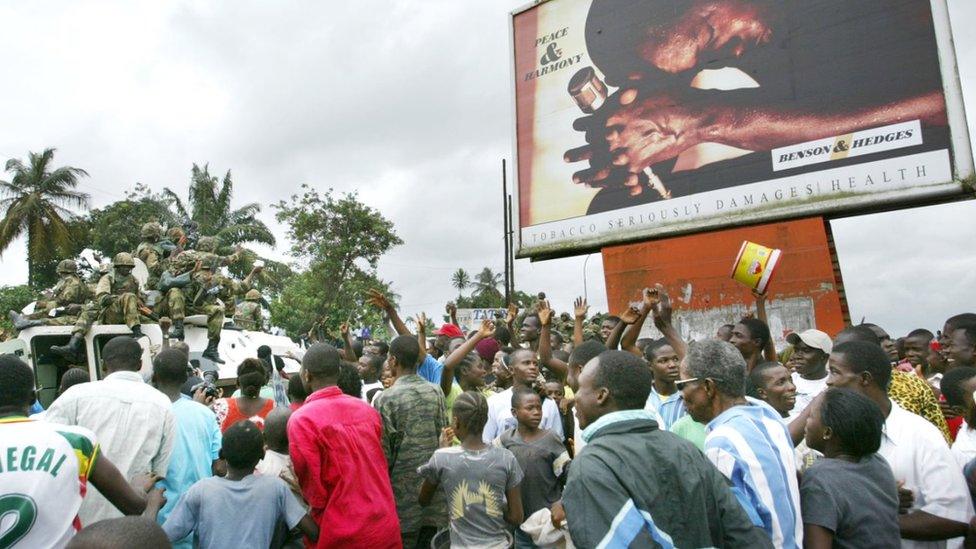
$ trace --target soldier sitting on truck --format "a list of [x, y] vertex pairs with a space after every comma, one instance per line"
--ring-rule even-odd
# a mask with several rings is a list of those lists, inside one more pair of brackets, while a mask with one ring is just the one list
[[259, 265], [255, 265], [250, 272], [244, 279], [239, 281], [234, 278], [217, 273], [215, 278], [222, 288], [218, 296], [224, 302], [224, 314], [226, 318], [232, 318], [236, 316], [237, 300], [238, 296], [242, 297], [252, 290], [252, 282], [254, 277], [264, 269]]
[[52, 352], [73, 362], [83, 355], [84, 337], [96, 320], [104, 324], [124, 324], [132, 330], [132, 335], [137, 338], [142, 336], [139, 310], [140, 284], [132, 273], [135, 263], [130, 253], [120, 252], [113, 259], [113, 269], [101, 277], [95, 289], [95, 300], [83, 309], [75, 324], [70, 341], [67, 345], [50, 347]]
[[58, 283], [47, 293], [45, 300], [39, 300], [35, 306], [35, 312], [29, 315], [22, 315], [14, 311], [9, 311], [8, 315], [16, 330], [20, 331], [30, 327], [39, 326], [56, 326], [73, 325], [82, 311], [83, 306], [87, 303], [91, 295], [90, 289], [77, 274], [77, 266], [74, 260], [66, 259], [60, 262], [57, 267], [57, 272], [60, 276]]
[[[207, 315], [207, 331], [208, 345], [202, 356], [220, 364], [225, 363], [218, 355], [218, 346], [224, 321], [224, 309], [218, 301], [218, 297], [221, 287], [214, 277], [212, 264], [203, 262], [200, 268], [193, 276], [193, 281], [182, 290], [190, 298], [186, 303], [185, 315]], [[182, 310], [181, 312], [180, 324], [182, 325]], [[174, 325], [177, 320], [173, 318]]]
[[245, 301], [237, 306], [234, 317], [234, 324], [244, 330], [263, 331], [263, 321], [261, 299], [261, 295], [259, 291], [255, 289], [250, 289], [245, 296]]
[[238, 252], [226, 257], [215, 254], [216, 239], [212, 237], [201, 237], [196, 249], [175, 253], [167, 261], [166, 267], [161, 274], [157, 288], [163, 296], [157, 305], [155, 311], [158, 316], [169, 316], [173, 323], [169, 338], [182, 340], [184, 337], [184, 319], [186, 315], [186, 296], [194, 297], [186, 288], [191, 284], [200, 265], [206, 265], [208, 269], [216, 269], [218, 265], [229, 265], [239, 258]]
[[157, 289], [158, 282], [164, 268], [164, 261], [167, 256], [176, 249], [176, 245], [168, 240], [162, 240], [163, 230], [160, 224], [155, 222], [151, 222], [143, 225], [141, 229], [142, 240], [138, 246], [135, 254], [146, 266], [149, 273], [149, 277], [146, 285], [147, 289]]

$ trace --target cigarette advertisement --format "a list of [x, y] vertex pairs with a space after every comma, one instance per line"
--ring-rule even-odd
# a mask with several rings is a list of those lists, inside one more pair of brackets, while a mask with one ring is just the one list
[[973, 166], [944, 0], [549, 0], [519, 10], [511, 16], [519, 257], [545, 258], [594, 250], [602, 245], [801, 217], [908, 207], [961, 197]]

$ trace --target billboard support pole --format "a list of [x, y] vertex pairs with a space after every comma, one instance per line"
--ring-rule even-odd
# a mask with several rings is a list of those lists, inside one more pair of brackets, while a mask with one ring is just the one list
[[502, 204], [503, 214], [503, 229], [504, 251], [505, 255], [504, 262], [504, 267], [505, 299], [506, 305], [510, 300], [510, 254], [510, 234], [509, 230], [510, 224], [507, 186], [506, 167], [506, 159], [502, 158], [502, 176], [503, 198]]
[[515, 280], [514, 263], [515, 259], [514, 254], [514, 224], [512, 212], [512, 197], [509, 193], [507, 197], [508, 234], [508, 247], [509, 255], [508, 260], [510, 272], [509, 281], [510, 286], [509, 287], [508, 292], [513, 300], [515, 296]]

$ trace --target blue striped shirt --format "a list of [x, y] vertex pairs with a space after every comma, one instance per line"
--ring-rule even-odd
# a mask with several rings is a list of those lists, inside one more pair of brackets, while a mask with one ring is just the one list
[[750, 405], [734, 406], [709, 422], [704, 454], [732, 482], [732, 490], [755, 525], [761, 527], [766, 531], [775, 547], [796, 548], [802, 547], [802, 522], [793, 445], [787, 428], [778, 413], [766, 404], [749, 398]]
[[653, 386], [648, 396], [645, 406], [645, 410], [650, 411], [656, 411], [660, 416], [663, 421], [662, 429], [666, 430], [670, 430], [672, 425], [687, 414], [686, 408], [683, 403], [683, 398], [680, 391], [673, 393], [667, 397], [662, 397]]

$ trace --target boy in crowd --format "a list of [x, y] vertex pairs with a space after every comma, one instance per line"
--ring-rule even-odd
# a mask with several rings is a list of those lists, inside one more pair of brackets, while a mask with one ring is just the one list
[[228, 468], [226, 477], [211, 477], [195, 483], [179, 501], [162, 527], [171, 541], [179, 540], [195, 532], [201, 548], [240, 547], [270, 547], [277, 521], [282, 518], [289, 529], [299, 528], [313, 542], [318, 539], [319, 529], [286, 484], [280, 478], [254, 475], [255, 467], [264, 455], [264, 440], [261, 430], [248, 419], [234, 424], [223, 433], [221, 456], [226, 460]]
[[146, 496], [157, 478], [140, 475], [130, 485], [116, 466], [101, 453], [97, 438], [91, 431], [82, 427], [60, 425], [28, 419], [28, 411], [35, 399], [34, 373], [28, 365], [13, 355], [0, 355], [0, 456], [4, 457], [0, 477], [0, 494], [2, 525], [0, 540], [4, 548], [63, 547], [81, 528], [78, 514], [89, 483], [99, 489], [109, 503], [126, 515], [137, 515], [147, 511], [154, 516], [163, 503], [162, 489], [157, 489]]
[[[542, 416], [542, 402], [539, 395], [534, 391], [526, 388], [519, 388], [513, 392], [511, 404], [513, 415], [518, 422], [517, 426], [503, 432], [496, 442], [514, 454], [524, 475], [520, 490], [524, 515], [528, 517], [542, 509], [548, 509], [560, 499], [565, 479], [564, 475], [569, 461], [569, 455], [560, 438], [549, 431], [540, 427]], [[515, 534], [516, 547], [535, 548], [530, 536], [517, 528]]]

